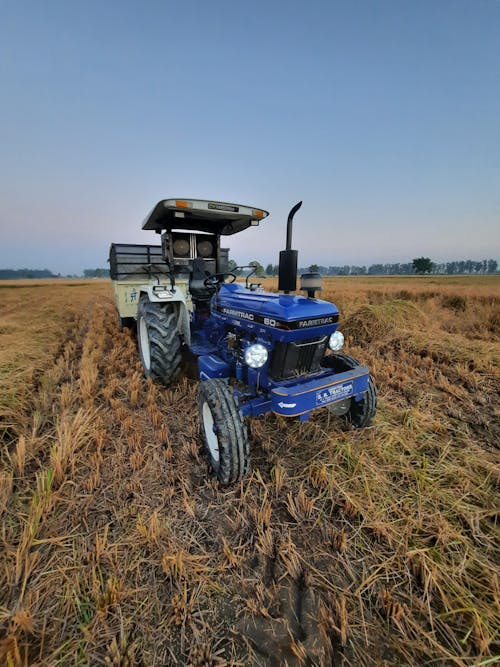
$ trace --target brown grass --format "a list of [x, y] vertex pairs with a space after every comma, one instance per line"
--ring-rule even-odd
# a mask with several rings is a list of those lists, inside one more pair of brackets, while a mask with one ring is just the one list
[[10, 665], [403, 665], [492, 665], [499, 661], [498, 497], [500, 282], [498, 278], [433, 278], [328, 279], [322, 296], [338, 304], [348, 351], [370, 365], [379, 388], [380, 408], [373, 427], [357, 432], [320, 411], [306, 424], [269, 416], [250, 422], [253, 473], [238, 486], [222, 490], [208, 474], [199, 438], [195, 403], [196, 381], [184, 378], [175, 389], [166, 390], [142, 379], [135, 342], [128, 332], [118, 333], [109, 282], [92, 280], [84, 286], [59, 282], [0, 287], [0, 443], [0, 663]]

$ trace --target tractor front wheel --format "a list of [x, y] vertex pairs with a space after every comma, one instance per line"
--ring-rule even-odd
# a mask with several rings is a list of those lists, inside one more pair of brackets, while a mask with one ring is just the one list
[[179, 374], [181, 363], [181, 341], [177, 326], [177, 319], [175, 311], [171, 304], [163, 304], [150, 302], [146, 294], [140, 296], [137, 317], [137, 337], [140, 356], [145, 376], [168, 386], [174, 382]]
[[[377, 390], [372, 376], [369, 375], [368, 390], [364, 393], [362, 398], [358, 402], [352, 397], [348, 411], [342, 416], [356, 428], [361, 428], [369, 425], [376, 412], [377, 404]], [[349, 371], [354, 369], [361, 364], [357, 359], [349, 355], [341, 353], [335, 353], [324, 358], [321, 365], [325, 368], [331, 369], [338, 373]]]
[[227, 382], [221, 379], [213, 379], [200, 382], [198, 390], [198, 405], [201, 428], [201, 433], [209, 460], [213, 470], [221, 484], [228, 485], [240, 480], [247, 472], [249, 468], [249, 445], [246, 425], [233, 392]]

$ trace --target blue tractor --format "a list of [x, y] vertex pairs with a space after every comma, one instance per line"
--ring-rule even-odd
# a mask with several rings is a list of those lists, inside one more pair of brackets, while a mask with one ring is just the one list
[[305, 296], [293, 294], [297, 288], [297, 251], [292, 249], [292, 222], [301, 202], [292, 208], [288, 216], [286, 249], [280, 252], [278, 293], [267, 292], [248, 275], [244, 284], [236, 281], [236, 274], [228, 271], [228, 250], [220, 246], [221, 237], [241, 232], [265, 219], [269, 213], [261, 209], [222, 202], [190, 199], [168, 199], [159, 202], [144, 221], [143, 228], [161, 234], [161, 246], [112, 244], [110, 255], [111, 273], [121, 325], [128, 326], [136, 320], [139, 351], [145, 375], [169, 387], [181, 373], [182, 351], [184, 347], [196, 355], [199, 375], [198, 404], [202, 436], [211, 466], [219, 481], [226, 486], [241, 479], [249, 469], [249, 444], [245, 419], [267, 413], [307, 420], [313, 411], [323, 408], [346, 419], [356, 428], [368, 426], [376, 411], [377, 397], [375, 385], [368, 368], [349, 355], [340, 353], [345, 338], [338, 329], [339, 312], [335, 304], [315, 298], [321, 288], [321, 275], [309, 272], [300, 277], [300, 289]]

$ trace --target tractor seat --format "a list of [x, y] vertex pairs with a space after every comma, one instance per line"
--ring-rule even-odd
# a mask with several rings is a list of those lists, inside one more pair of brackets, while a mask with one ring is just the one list
[[215, 288], [211, 287], [206, 287], [204, 284], [205, 279], [213, 274], [206, 270], [206, 261], [195, 257], [192, 262], [192, 270], [189, 282], [189, 290], [194, 300], [208, 301], [214, 293]]

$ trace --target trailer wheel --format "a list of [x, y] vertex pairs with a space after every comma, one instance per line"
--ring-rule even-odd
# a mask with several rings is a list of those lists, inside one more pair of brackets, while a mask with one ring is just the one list
[[177, 378], [180, 371], [181, 359], [181, 341], [177, 326], [177, 319], [173, 306], [169, 304], [161, 304], [150, 302], [146, 294], [140, 296], [137, 317], [137, 334], [138, 346], [145, 377], [157, 381], [166, 386], [172, 384]]
[[127, 328], [133, 331], [135, 330], [136, 322], [134, 318], [132, 317], [124, 317], [118, 316], [118, 322], [119, 328], [122, 332], [124, 328]]
[[[370, 374], [368, 385], [368, 389], [360, 401], [351, 400], [349, 408], [343, 417], [356, 428], [361, 428], [369, 425], [376, 412], [377, 406], [377, 392], [374, 380]], [[337, 372], [343, 372], [354, 369], [361, 364], [358, 360], [349, 355], [341, 353], [335, 353], [324, 358], [321, 365], [325, 368], [331, 369]]]
[[229, 385], [222, 379], [213, 379], [200, 382], [198, 390], [198, 406], [201, 428], [201, 433], [211, 466], [220, 483], [224, 485], [228, 485], [239, 480], [249, 471], [249, 445], [246, 425], [233, 392]]

